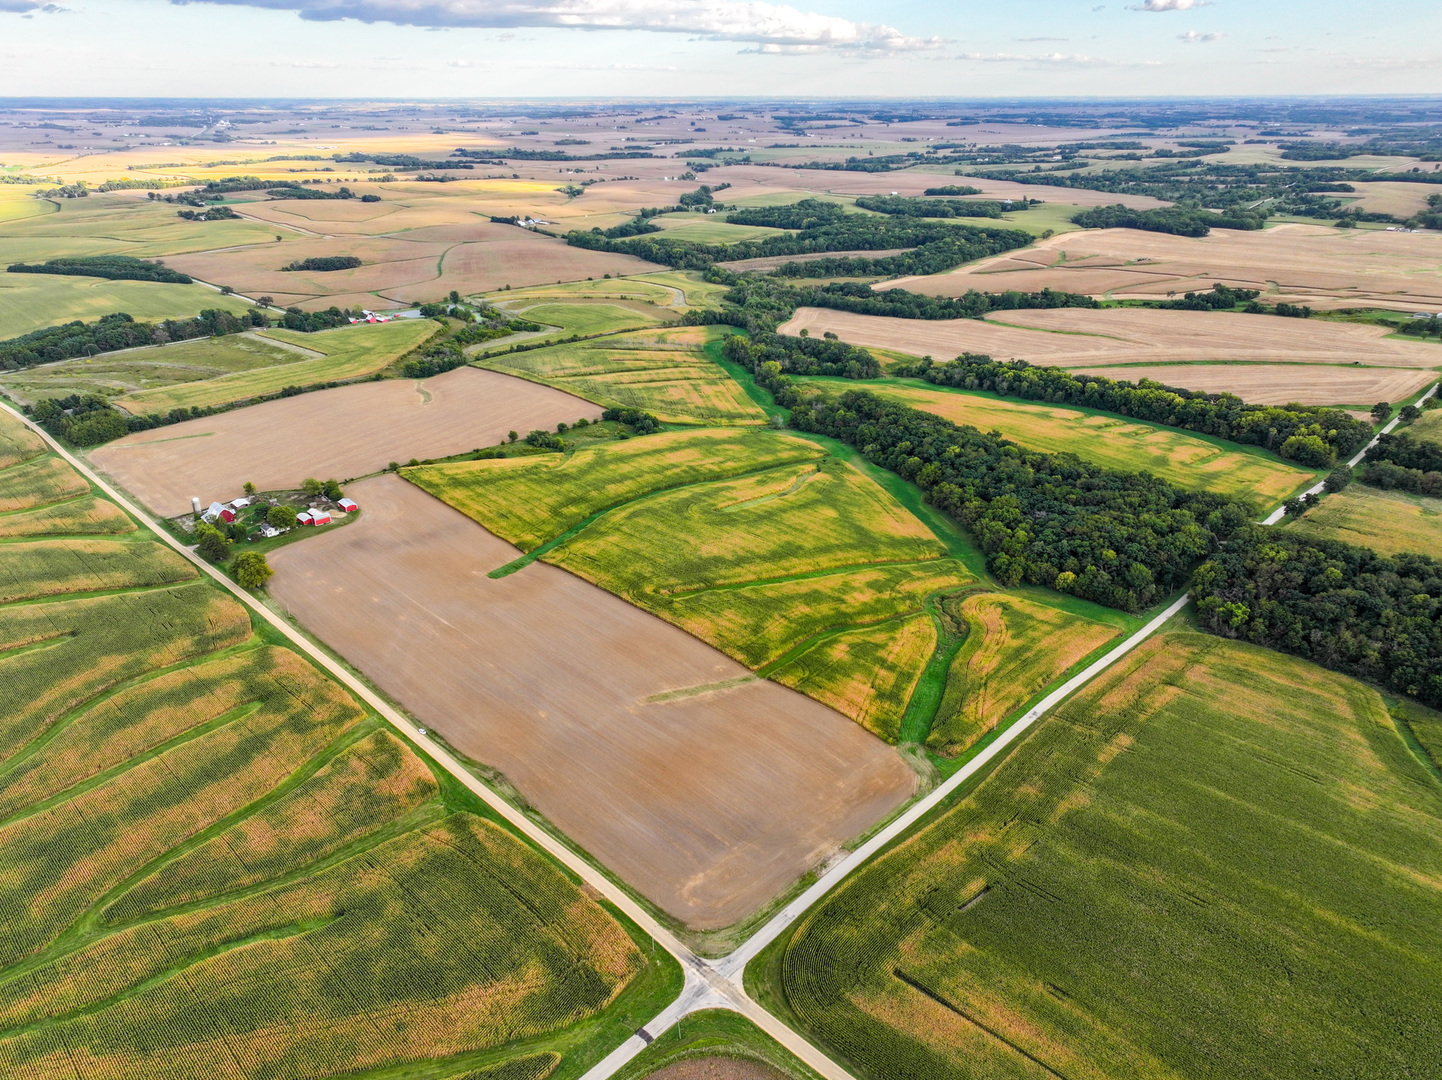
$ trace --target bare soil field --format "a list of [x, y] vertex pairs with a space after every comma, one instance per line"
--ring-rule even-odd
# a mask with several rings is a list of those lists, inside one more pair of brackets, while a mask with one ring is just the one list
[[1402, 218], [1407, 218], [1427, 208], [1427, 196], [1433, 193], [1432, 185], [1401, 182], [1379, 181], [1381, 182], [1353, 184], [1359, 198], [1348, 204], [1349, 208], [1358, 208], [1368, 212], [1389, 213]]
[[519, 555], [515, 548], [398, 477], [386, 475], [354, 485], [351, 492], [367, 511], [353, 526], [276, 552], [271, 595], [461, 753], [500, 771], [550, 820], [659, 907], [699, 930], [729, 926], [768, 901], [810, 868], [900, 805], [913, 789], [914, 776], [898, 755], [837, 713], [771, 682], [755, 679], [743, 666], [670, 625], [555, 567], [538, 562], [503, 578], [486, 575]]
[[1055, 236], [1024, 249], [938, 275], [900, 279], [891, 285], [930, 295], [959, 295], [972, 288], [984, 291], [1058, 289], [1099, 295], [1150, 297], [1210, 288], [1214, 282], [1263, 290], [1267, 301], [1288, 300], [1319, 306], [1378, 305], [1404, 310], [1436, 311], [1442, 304], [1442, 237], [1435, 233], [1403, 233], [1288, 223], [1253, 232], [1218, 229], [1202, 239], [1128, 229], [1091, 230]]
[[292, 488], [307, 476], [349, 478], [383, 469], [388, 462], [445, 456], [501, 442], [509, 430], [550, 429], [562, 420], [599, 419], [601, 408], [570, 394], [502, 374], [464, 367], [424, 381], [392, 380], [361, 383], [282, 399], [124, 437], [92, 451], [91, 460], [156, 513], [169, 517], [188, 512], [192, 495], [208, 500], [235, 498], [248, 480], [264, 491]]
[[1388, 337], [1384, 327], [1343, 323], [1313, 324], [1306, 320], [1222, 312], [1163, 311], [1143, 308], [1022, 310], [1002, 312], [987, 320], [916, 320], [854, 314], [827, 309], [801, 308], [781, 331], [792, 335], [806, 328], [815, 337], [828, 330], [855, 344], [947, 359], [968, 351], [1058, 366], [1197, 361], [1354, 364], [1421, 369], [1442, 365], [1442, 350], [1434, 344]]
[[1209, 393], [1228, 392], [1254, 404], [1369, 404], [1379, 401], [1403, 401], [1438, 379], [1435, 372], [1393, 368], [1254, 363], [1225, 364], [1121, 365], [1114, 366], [1072, 365], [1071, 370], [1136, 382], [1142, 378]]

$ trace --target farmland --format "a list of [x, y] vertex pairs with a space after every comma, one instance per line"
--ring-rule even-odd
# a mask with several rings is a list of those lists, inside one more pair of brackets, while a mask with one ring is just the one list
[[[1150, 641], [1051, 717], [987, 780], [932, 824], [846, 883], [801, 922], [765, 970], [768, 992], [863, 1076], [897, 1078], [995, 1076], [1289, 1078], [1315, 1072], [1379, 1078], [1402, 1075], [1435, 1058], [1437, 1024], [1427, 1019], [1442, 947], [1442, 820], [1436, 783], [1405, 743], [1379, 694], [1353, 680], [1250, 646], [1179, 632]], [[1338, 987], [1346, 986], [1349, 1006], [1338, 1009]]]
[[1083, 365], [1071, 365], [1071, 371], [1135, 382], [1146, 379], [1208, 393], [1231, 393], [1250, 403], [1278, 405], [1291, 403], [1352, 405], [1367, 408], [1378, 400], [1399, 401], [1413, 396], [1436, 379], [1436, 372], [1393, 367], [1276, 363], [1199, 363], [1106, 365], [1089, 362]]
[[1409, 552], [1435, 556], [1442, 548], [1442, 500], [1398, 491], [1385, 491], [1354, 483], [1341, 492], [1328, 496], [1288, 527], [1309, 536], [1346, 542], [1371, 548], [1386, 556]]
[[1425, 411], [1421, 417], [1414, 421], [1409, 430], [1416, 439], [1442, 444], [1442, 410], [1433, 408]]
[[1146, 309], [1067, 309], [1004, 311], [984, 320], [967, 319], [929, 321], [854, 314], [830, 309], [801, 308], [781, 330], [794, 335], [805, 329], [815, 336], [831, 330], [850, 343], [948, 359], [964, 352], [986, 353], [1001, 359], [1020, 358], [1034, 363], [1072, 368], [1114, 366], [1120, 364], [1174, 364], [1181, 360], [1239, 363], [1368, 365], [1418, 370], [1435, 368], [1442, 360], [1442, 353], [1433, 345], [1388, 337], [1384, 327], [1356, 324], [1315, 325], [1306, 320], [1222, 312], [1169, 311]]
[[911, 793], [914, 776], [898, 755], [838, 714], [773, 683], [753, 678], [746, 668], [683, 632], [558, 568], [539, 563], [502, 577], [487, 574], [517, 558], [518, 550], [399, 477], [387, 475], [348, 488], [365, 509], [360, 521], [274, 553], [271, 592], [282, 605], [460, 753], [503, 775], [528, 803], [660, 909], [697, 930], [726, 928], [765, 904], [830, 853], [887, 815]]
[[558, 345], [542, 350], [500, 354], [478, 363], [486, 368], [544, 383], [603, 405], [643, 409], [665, 422], [709, 424], [762, 423], [765, 416], [723, 369], [703, 353], [704, 345], [721, 337], [721, 328], [687, 327], [612, 336], [596, 341]]
[[[407, 320], [378, 325], [361, 325], [307, 334], [273, 328], [255, 336], [324, 355], [306, 359], [290, 352], [295, 361], [243, 370], [213, 378], [127, 394], [117, 399], [117, 404], [134, 413], [167, 412], [175, 408], [211, 407], [277, 393], [286, 386], [308, 386], [320, 383], [354, 379], [376, 373], [421, 344], [438, 331], [435, 323], [429, 320]], [[283, 347], [272, 355], [274, 360], [282, 360], [286, 351]]]
[[1069, 452], [1108, 467], [1128, 471], [1147, 471], [1183, 487], [1213, 491], [1270, 508], [1313, 480], [1313, 473], [1280, 460], [1267, 453], [1162, 427], [1065, 407], [1016, 402], [981, 393], [885, 384], [872, 388], [881, 395], [936, 414], [957, 424], [970, 425], [983, 431], [996, 430], [1027, 449], [1053, 453]]
[[1436, 310], [1442, 306], [1442, 273], [1437, 269], [1436, 236], [1337, 229], [1313, 224], [1283, 224], [1259, 231], [1214, 230], [1208, 237], [1193, 238], [1129, 229], [1094, 230], [1055, 236], [1029, 248], [936, 276], [902, 279], [896, 284], [911, 291], [939, 295], [960, 295], [972, 287], [982, 291], [1057, 289], [1099, 295], [1163, 297], [1168, 294], [1210, 289], [1214, 282], [1262, 290], [1268, 302], [1286, 300], [1319, 308], [1374, 305], [1404, 310]]
[[206, 308], [216, 308], [242, 314], [252, 305], [234, 296], [223, 296], [201, 284], [184, 285], [131, 281], [116, 281], [93, 277], [10, 273], [0, 270], [0, 340], [7, 339], [50, 325], [58, 325], [77, 320], [92, 322], [107, 314], [124, 311], [139, 321], [158, 321], [169, 318], [187, 318]]
[[0, 377], [7, 392], [21, 401], [31, 402], [43, 397], [61, 397], [74, 393], [93, 393], [110, 396], [208, 379], [264, 367], [291, 364], [316, 357], [310, 352], [249, 333], [196, 339], [146, 349], [72, 360], [6, 373]]
[[464, 367], [428, 379], [371, 381], [282, 399], [126, 436], [92, 451], [90, 459], [155, 512], [171, 517], [188, 511], [191, 496], [233, 499], [248, 480], [264, 490], [290, 490], [307, 476], [350, 478], [381, 470], [392, 460], [446, 456], [503, 441], [511, 429], [554, 428], [557, 422], [599, 418], [601, 409], [571, 395], [499, 374]]
[[[0, 838], [7, 868], [0, 890], [0, 1072], [32, 1079], [93, 1077], [383, 1074], [406, 1067], [436, 1078], [513, 1062], [508, 1076], [543, 1077], [616, 1018], [633, 1026], [638, 996], [653, 994], [666, 977], [611, 915], [298, 654], [255, 634], [245, 609], [167, 546], [133, 526], [125, 539], [58, 537], [13, 528], [35, 512], [0, 513], [12, 532], [0, 597]], [[0, 497], [7, 505], [74, 506], [64, 463], [46, 454], [0, 469]], [[26, 469], [56, 481], [49, 492], [12, 480]], [[29, 443], [9, 416], [0, 419], [5, 446]]]

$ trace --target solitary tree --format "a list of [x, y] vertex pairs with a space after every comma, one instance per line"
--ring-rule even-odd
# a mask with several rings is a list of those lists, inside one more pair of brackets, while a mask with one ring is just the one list
[[258, 298], [258, 303], [263, 307], [269, 308], [274, 306], [274, 298], [270, 296], [262, 296]]
[[1391, 406], [1390, 402], [1382, 401], [1375, 404], [1370, 411], [1371, 415], [1375, 421], [1379, 423], [1383, 422], [1390, 416], [1391, 410]]
[[258, 589], [265, 585], [273, 573], [262, 553], [249, 550], [238, 555], [232, 565], [232, 571], [238, 583], [245, 589]]
[[229, 543], [220, 531], [210, 524], [202, 523], [196, 528], [196, 536], [198, 540], [198, 551], [202, 557], [213, 563], [223, 562], [228, 555]]
[[1421, 410], [1414, 405], [1406, 405], [1399, 412], [1399, 417], [1402, 423], [1411, 423], [1421, 416]]
[[1353, 480], [1353, 470], [1348, 466], [1344, 464], [1332, 470], [1324, 480], [1324, 487], [1326, 491], [1335, 493], [1345, 488]]
[[323, 485], [321, 481], [315, 478], [311, 477], [305, 479], [302, 484], [302, 489], [305, 494], [312, 497], [320, 495], [323, 490]]
[[248, 497], [252, 497], [256, 495], [257, 489], [253, 482], [247, 481], [243, 486], [244, 494]]

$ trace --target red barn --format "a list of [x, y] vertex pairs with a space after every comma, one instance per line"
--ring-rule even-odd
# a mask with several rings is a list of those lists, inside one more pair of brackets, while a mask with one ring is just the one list
[[317, 526], [330, 524], [332, 519], [328, 510], [311, 508], [309, 512], [310, 520], [310, 524]]
[[338, 503], [341, 510], [346, 513], [353, 513], [359, 509], [358, 504], [348, 498], [342, 498]]

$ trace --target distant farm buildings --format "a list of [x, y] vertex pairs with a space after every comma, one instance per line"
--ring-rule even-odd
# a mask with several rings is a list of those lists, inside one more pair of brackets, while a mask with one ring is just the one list
[[343, 512], [348, 514], [355, 512], [359, 509], [358, 504], [348, 498], [343, 498], [339, 500], [338, 505]]
[[363, 310], [358, 318], [353, 317], [348, 320], [352, 324], [364, 323], [369, 324], [388, 323], [395, 320], [393, 316], [379, 314], [375, 312], [367, 310]]
[[201, 516], [202, 521], [209, 523], [218, 520], [228, 523], [234, 522], [236, 515], [234, 509], [215, 500]]

